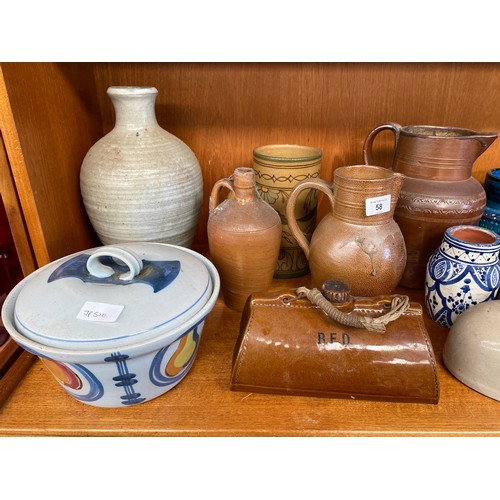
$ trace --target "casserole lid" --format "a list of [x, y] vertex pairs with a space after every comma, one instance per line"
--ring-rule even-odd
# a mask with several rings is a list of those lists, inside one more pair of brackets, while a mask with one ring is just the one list
[[16, 326], [23, 335], [46, 346], [78, 350], [90, 350], [123, 346], [150, 340], [180, 327], [202, 309], [212, 294], [214, 284], [203, 257], [192, 250], [162, 243], [128, 243], [90, 249], [55, 261], [39, 269], [27, 277], [15, 304], [14, 318]]

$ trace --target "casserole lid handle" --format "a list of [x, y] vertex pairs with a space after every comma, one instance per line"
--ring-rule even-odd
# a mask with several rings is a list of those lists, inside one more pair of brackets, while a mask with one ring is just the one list
[[110, 257], [116, 260], [120, 261], [128, 267], [128, 271], [123, 273], [118, 276], [119, 279], [125, 281], [130, 281], [142, 271], [143, 267], [142, 259], [134, 252], [130, 250], [115, 246], [107, 246], [95, 252], [88, 258], [86, 266], [89, 273], [95, 277], [100, 278], [107, 278], [113, 275], [116, 271], [111, 267], [103, 263], [100, 259], [103, 257]]

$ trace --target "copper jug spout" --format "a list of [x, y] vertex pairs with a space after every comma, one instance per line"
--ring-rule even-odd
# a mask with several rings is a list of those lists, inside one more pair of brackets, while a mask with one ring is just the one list
[[481, 147], [478, 153], [477, 157], [478, 157], [497, 139], [498, 135], [498, 133], [490, 132], [484, 132], [486, 133], [481, 133], [474, 136], [472, 138], [478, 141]]

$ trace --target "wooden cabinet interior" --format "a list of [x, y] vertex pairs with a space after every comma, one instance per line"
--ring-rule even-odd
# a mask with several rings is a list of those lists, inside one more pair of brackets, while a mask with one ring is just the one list
[[[2, 64], [3, 81], [0, 81], [0, 126], [17, 194], [24, 217], [29, 241], [33, 250], [35, 267], [39, 267], [61, 256], [86, 247], [93, 241], [93, 235], [80, 199], [78, 178], [79, 165], [89, 145], [102, 135], [101, 121], [94, 94], [91, 66], [84, 65], [32, 64]], [[22, 267], [27, 268], [21, 251], [20, 256]], [[12, 226], [13, 234], [18, 231]]]
[[[60, 257], [100, 244], [87, 218], [79, 192], [79, 173], [82, 160], [90, 147], [114, 126], [114, 114], [106, 89], [113, 85], [154, 85], [159, 91], [156, 108], [159, 125], [183, 140], [195, 152], [203, 171], [205, 201], [194, 244], [204, 247], [207, 242], [208, 197], [214, 182], [231, 174], [236, 167], [251, 166], [253, 147], [273, 143], [300, 143], [323, 149], [322, 178], [331, 182], [336, 167], [363, 163], [362, 146], [366, 135], [378, 124], [393, 120], [403, 125], [435, 125], [460, 127], [483, 131], [500, 131], [500, 63], [382, 63], [378, 64], [334, 63], [0, 63], [0, 193], [3, 198], [24, 274]], [[209, 434], [316, 434], [318, 429], [304, 427], [310, 411], [322, 418], [320, 427], [340, 422], [340, 428], [320, 431], [337, 435], [370, 433], [391, 434], [499, 434], [497, 403], [469, 390], [439, 366], [443, 397], [437, 409], [380, 405], [380, 418], [372, 419], [369, 410], [337, 401], [281, 400], [270, 413], [268, 398], [255, 398], [257, 402], [242, 413], [241, 402], [247, 398], [228, 391], [227, 380], [239, 317], [220, 302], [208, 321], [206, 356], [200, 357], [191, 387], [172, 395], [172, 411], [165, 412], [162, 400], [134, 410], [120, 426], [122, 434]], [[42, 433], [114, 435], [118, 416], [108, 411], [101, 427], [88, 431], [88, 422], [101, 422], [93, 408], [66, 408], [74, 403], [66, 396], [40, 394], [51, 376], [36, 363], [30, 368], [34, 357], [26, 352], [15, 360], [7, 376], [0, 380], [0, 407], [13, 389], [20, 384], [0, 413], [0, 434], [35, 434]], [[500, 164], [500, 143], [498, 139], [475, 163], [473, 175], [483, 183], [486, 171]], [[375, 163], [388, 167], [393, 155], [393, 135], [384, 132], [375, 142]], [[200, 394], [208, 392], [228, 407], [231, 418], [221, 424], [219, 409], [214, 405], [207, 408]], [[438, 357], [442, 350], [444, 330], [425, 318]], [[302, 428], [286, 419], [303, 411]], [[214, 380], [201, 392], [195, 378]], [[199, 414], [184, 402], [199, 399]], [[326, 200], [320, 199], [319, 218], [328, 210]]]
[[[484, 131], [500, 131], [500, 65], [489, 63], [208, 63], [2, 63], [0, 79], [0, 127], [13, 179], [12, 185], [2, 183], [2, 196], [7, 189], [9, 199], [17, 196], [26, 228], [19, 228], [21, 214], [10, 213], [14, 233], [26, 233], [36, 267], [75, 251], [99, 244], [84, 211], [79, 192], [79, 169], [84, 156], [93, 143], [113, 127], [113, 108], [105, 90], [112, 85], [150, 85], [158, 88], [157, 117], [161, 126], [183, 140], [197, 155], [204, 174], [204, 206], [194, 243], [205, 244], [209, 192], [215, 181], [232, 173], [237, 166], [251, 166], [253, 147], [268, 143], [303, 143], [321, 148], [324, 153], [321, 178], [330, 181], [335, 167], [362, 163], [362, 144], [369, 130], [386, 121], [396, 121], [402, 124], [425, 124], [454, 126]], [[500, 140], [476, 161], [473, 173], [481, 182], [486, 172], [500, 163]], [[387, 166], [392, 159], [393, 137], [384, 133], [375, 143], [376, 163]], [[20, 253], [25, 270], [33, 269], [28, 250]]]

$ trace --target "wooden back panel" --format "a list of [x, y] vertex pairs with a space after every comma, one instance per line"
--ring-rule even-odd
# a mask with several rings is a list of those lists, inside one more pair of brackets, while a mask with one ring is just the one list
[[[86, 215], [79, 193], [79, 169], [87, 150], [114, 125], [114, 111], [105, 90], [112, 85], [150, 85], [158, 88], [157, 117], [161, 126], [183, 140], [196, 154], [204, 173], [204, 205], [194, 243], [205, 244], [209, 193], [217, 179], [229, 176], [238, 166], [251, 166], [253, 147], [274, 143], [295, 143], [315, 146], [323, 149], [322, 178], [331, 182], [336, 167], [363, 163], [362, 146], [367, 134], [376, 126], [387, 121], [396, 121], [403, 125], [420, 124], [463, 127], [483, 131], [500, 131], [500, 64], [491, 63], [113, 63], [2, 63], [4, 91], [0, 104], [0, 125], [15, 184], [38, 265], [98, 243]], [[500, 164], [500, 139], [476, 162], [473, 174], [482, 182], [487, 170]], [[375, 142], [375, 163], [388, 166], [392, 159], [393, 137], [385, 131]], [[328, 207], [320, 200], [320, 217]]]
[[[395, 121], [403, 125], [421, 124], [462, 127], [480, 131], [500, 131], [500, 64], [430, 64], [286, 63], [146, 63], [140, 64], [118, 63], [104, 63], [95, 65], [96, 87], [102, 113], [104, 131], [113, 127], [113, 110], [105, 90], [112, 85], [150, 85], [158, 88], [157, 117], [161, 126], [186, 142], [196, 154], [204, 171], [205, 197], [203, 212], [195, 241], [205, 244], [209, 192], [218, 179], [230, 175], [237, 166], [251, 166], [253, 147], [274, 143], [295, 143], [315, 146], [323, 149], [322, 178], [331, 182], [334, 168], [363, 163], [362, 147], [366, 135], [376, 126], [387, 121]], [[486, 171], [500, 164], [500, 139], [475, 163], [474, 174], [482, 183]], [[393, 152], [393, 136], [385, 131], [374, 143], [376, 163], [386, 166], [390, 165]], [[320, 216], [327, 206], [320, 202]]]
[[79, 171], [82, 159], [88, 149], [102, 134], [101, 121], [95, 95], [91, 65], [40, 63], [3, 63], [2, 68], [5, 97], [0, 101], [0, 124], [14, 179], [38, 267], [57, 258], [92, 245], [95, 239], [84, 210], [79, 191]]

